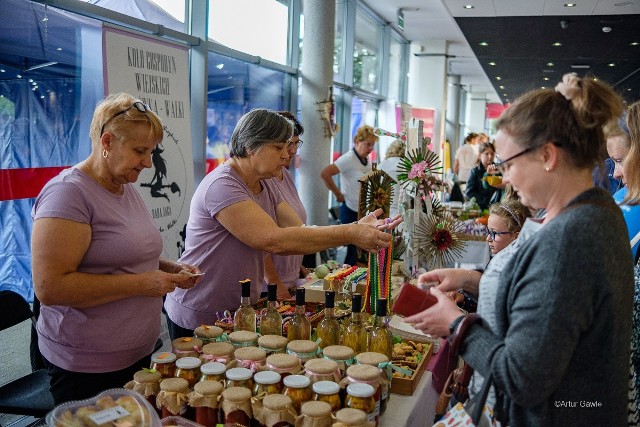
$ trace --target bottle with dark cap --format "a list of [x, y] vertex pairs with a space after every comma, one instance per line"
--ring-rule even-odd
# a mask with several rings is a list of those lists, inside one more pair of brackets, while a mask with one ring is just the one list
[[242, 288], [241, 304], [234, 314], [234, 331], [247, 331], [256, 332], [256, 315], [255, 311], [251, 305], [250, 299], [251, 293], [251, 281], [248, 279], [240, 281]]
[[296, 289], [296, 304], [294, 316], [292, 318], [287, 327], [287, 337], [290, 341], [295, 340], [311, 340], [311, 325], [309, 320], [306, 315], [305, 300], [305, 289], [301, 287]]
[[325, 293], [325, 301], [324, 318], [318, 325], [316, 330], [317, 336], [321, 340], [319, 344], [320, 348], [324, 348], [328, 346], [339, 344], [340, 334], [340, 326], [335, 317], [334, 311], [335, 301], [335, 292], [331, 290], [327, 290]]
[[262, 310], [260, 317], [260, 333], [262, 336], [267, 335], [277, 335], [282, 336], [282, 315], [277, 311], [276, 304], [277, 285], [274, 283], [268, 285], [268, 298], [267, 307]]
[[391, 361], [393, 349], [393, 343], [392, 334], [388, 327], [389, 320], [387, 316], [387, 299], [383, 298], [378, 300], [377, 307], [377, 315], [374, 326], [370, 334], [369, 345], [369, 351], [377, 352], [386, 355]]
[[352, 297], [352, 308], [351, 321], [346, 328], [343, 340], [343, 344], [349, 347], [357, 354], [367, 351], [367, 341], [368, 339], [367, 332], [362, 322], [361, 316], [362, 308], [362, 294], [354, 293]]

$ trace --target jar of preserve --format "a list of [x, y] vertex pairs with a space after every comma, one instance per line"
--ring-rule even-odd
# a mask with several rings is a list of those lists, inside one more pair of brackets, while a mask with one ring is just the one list
[[225, 365], [219, 362], [207, 362], [200, 366], [201, 375], [200, 377], [200, 381], [218, 381], [223, 383], [225, 378], [225, 373], [227, 369]]
[[263, 335], [258, 340], [258, 346], [266, 352], [267, 356], [278, 353], [286, 353], [286, 347], [289, 341], [286, 337], [281, 336], [277, 335]]
[[380, 402], [380, 415], [385, 413], [390, 396], [390, 390], [391, 386], [390, 382], [392, 378], [392, 372], [391, 364], [387, 356], [381, 353], [375, 352], [364, 352], [356, 355], [356, 362], [360, 364], [373, 366], [381, 369], [380, 378], [381, 399]]
[[340, 387], [339, 384], [333, 381], [317, 381], [312, 386], [312, 392], [313, 390], [312, 399], [314, 401], [322, 401], [327, 403], [331, 406], [331, 410], [334, 414], [341, 409]]
[[300, 375], [289, 375], [283, 379], [284, 384], [283, 395], [291, 397], [293, 408], [298, 412], [300, 411], [302, 403], [311, 400], [312, 393], [310, 386], [310, 380], [306, 376]]
[[177, 358], [175, 354], [168, 352], [161, 352], [157, 353], [154, 353], [151, 358], [151, 364], [150, 368], [157, 371], [161, 374], [162, 378], [171, 378], [175, 377], [175, 362]]
[[162, 380], [160, 384], [160, 391], [157, 396], [156, 407], [161, 410], [161, 417], [165, 418], [172, 415], [177, 415], [192, 420], [194, 419], [194, 412], [187, 405], [189, 391], [189, 384], [187, 380], [183, 378], [168, 378]]
[[258, 338], [258, 334], [254, 332], [248, 331], [236, 331], [229, 334], [229, 341], [235, 348], [248, 347], [252, 346], [255, 347], [257, 346]]
[[253, 375], [252, 371], [246, 368], [240, 367], [236, 368], [232, 368], [227, 370], [225, 374], [226, 375], [225, 388], [238, 387], [242, 387], [246, 388], [252, 392], [254, 384], [252, 379]]
[[251, 403], [251, 390], [243, 387], [231, 387], [226, 389], [222, 393], [222, 412], [225, 424], [242, 426], [247, 427], [251, 426], [253, 415]]
[[375, 404], [374, 411], [377, 422], [380, 413], [381, 401], [381, 392], [380, 381], [381, 369], [370, 365], [353, 365], [347, 369], [347, 375], [341, 383], [343, 385], [353, 383], [360, 383], [370, 385], [374, 390], [374, 398]]
[[331, 427], [333, 424], [331, 405], [325, 402], [319, 401], [310, 401], [304, 403], [301, 408], [301, 413], [296, 420], [296, 427]]
[[216, 427], [219, 421], [219, 399], [223, 389], [223, 385], [218, 381], [205, 380], [197, 383], [194, 387], [192, 392], [188, 396], [188, 405], [194, 409], [195, 413], [194, 421], [206, 427]]
[[209, 325], [201, 325], [194, 330], [194, 336], [202, 341], [203, 345], [209, 343], [218, 341], [223, 335], [223, 329], [217, 326]]
[[318, 381], [333, 381], [338, 383], [342, 380], [337, 362], [323, 358], [321, 359], [312, 359], [306, 362], [304, 366], [304, 375], [310, 379], [312, 384]]
[[338, 365], [342, 376], [344, 376], [348, 367], [354, 364], [354, 360], [355, 352], [350, 347], [341, 345], [326, 346], [323, 350], [322, 349], [324, 358], [335, 361]]
[[374, 423], [367, 420], [367, 414], [363, 411], [358, 409], [350, 408], [344, 408], [337, 412], [335, 417], [337, 422], [333, 425], [340, 425], [340, 427], [373, 427]]
[[160, 382], [162, 379], [161, 373], [154, 370], [146, 370], [135, 371], [133, 379], [124, 385], [124, 388], [138, 392], [146, 398], [154, 408], [156, 405], [157, 396], [160, 390]]
[[231, 344], [227, 342], [212, 342], [214, 343], [205, 344], [202, 349], [202, 353], [200, 355], [201, 360], [205, 363], [210, 362], [218, 362], [222, 363], [226, 365], [233, 360], [233, 354], [236, 348]]
[[253, 373], [257, 372], [259, 368], [265, 365], [266, 361], [266, 352], [256, 347], [242, 347], [235, 350], [234, 354], [237, 364], [236, 366], [245, 368], [250, 369]]
[[203, 344], [202, 340], [198, 338], [194, 337], [183, 337], [181, 338], [177, 338], [172, 341], [172, 351], [178, 358], [189, 357], [199, 357]]
[[199, 380], [201, 375], [200, 369], [201, 363], [199, 358], [195, 357], [183, 357], [176, 360], [176, 370], [175, 374], [176, 378], [183, 378], [187, 380], [191, 389]]
[[300, 373], [301, 369], [301, 364], [300, 360], [296, 357], [288, 354], [274, 354], [267, 357], [266, 362], [266, 368], [272, 371], [277, 372], [281, 375], [283, 379], [288, 375]]
[[371, 385], [362, 383], [352, 383], [347, 386], [347, 396], [345, 400], [345, 407], [363, 410], [367, 415], [367, 420], [373, 422], [377, 425], [375, 410], [376, 403], [374, 397], [375, 390]]
[[295, 425], [295, 421], [297, 414], [292, 406], [292, 401], [290, 397], [279, 394], [272, 394], [267, 396], [263, 399], [262, 404], [255, 414], [255, 417], [260, 426], [271, 427], [292, 427]]
[[254, 381], [253, 396], [264, 396], [272, 394], [280, 394], [282, 390], [281, 383], [281, 376], [279, 373], [271, 371], [263, 371], [257, 372], [254, 376]]
[[309, 360], [317, 358], [319, 352], [319, 348], [317, 343], [313, 341], [309, 340], [292, 340], [287, 345], [287, 353], [296, 357], [300, 360], [302, 364], [303, 364]]

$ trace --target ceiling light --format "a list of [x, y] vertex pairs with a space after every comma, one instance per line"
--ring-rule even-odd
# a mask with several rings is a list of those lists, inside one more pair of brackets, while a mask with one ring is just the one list
[[550, 79], [547, 77], [543, 77], [543, 80], [547, 81]]
[[505, 87], [502, 85], [499, 86], [500, 89], [504, 89]]
[[631, 42], [630, 45], [633, 46], [638, 46], [640, 43], [638, 42]]
[[216, 65], [216, 68], [220, 70], [221, 69], [225, 66], [224, 65], [223, 63], [220, 63]]
[[479, 46], [488, 46], [488, 43], [483, 41], [483, 42], [478, 43], [481, 45]]
[[551, 46], [558, 47], [563, 45], [559, 42], [555, 42], [552, 44], [553, 45]]
[[615, 63], [609, 63], [608, 66], [610, 67], [614, 67], [615, 65]]
[[509, 96], [505, 93], [503, 93], [503, 96], [506, 96], [504, 97]]
[[554, 63], [552, 62], [548, 62], [546, 65], [550, 67], [553, 67], [554, 65]]
[[545, 86], [541, 86], [541, 89], [546, 89], [546, 87]]
[[488, 63], [489, 65], [494, 66], [496, 65], [496, 63], [492, 61]]
[[60, 51], [64, 50], [62, 49], [64, 48], [59, 47], [55, 50]]
[[574, 7], [577, 5], [574, 3], [568, 3], [564, 4], [564, 7]]
[[466, 9], [472, 9], [475, 7], [472, 5], [469, 4], [462, 6]]
[[496, 80], [500, 81], [498, 80], [501, 80], [501, 78], [502, 77], [498, 76], [497, 75]]
[[16, 76], [17, 78], [21, 78], [23, 77], [19, 74], [17, 74]]
[[571, 67], [573, 69], [589, 69], [590, 67], [590, 65], [586, 64], [572, 64]]
[[5, 69], [0, 69], [0, 73], [4, 73], [5, 71]]
[[628, 88], [627, 91], [632, 91], [632, 89], [630, 88]]

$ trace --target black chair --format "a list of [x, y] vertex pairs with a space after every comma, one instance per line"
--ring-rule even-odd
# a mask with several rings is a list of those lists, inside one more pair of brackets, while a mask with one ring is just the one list
[[[43, 417], [56, 406], [49, 390], [49, 375], [45, 369], [39, 369], [0, 387], [0, 413]], [[18, 294], [11, 291], [5, 290], [0, 292], [0, 330], [4, 330], [27, 320], [35, 321], [33, 313], [28, 303]]]

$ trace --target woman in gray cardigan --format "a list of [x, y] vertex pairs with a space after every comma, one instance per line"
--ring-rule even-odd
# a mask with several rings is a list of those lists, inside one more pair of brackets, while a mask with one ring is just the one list
[[[546, 216], [536, 224], [529, 220], [531, 235], [505, 265], [496, 288], [493, 325], [473, 326], [463, 341], [459, 354], [484, 378], [491, 377], [497, 394], [496, 414], [502, 425], [519, 426], [626, 425], [633, 276], [632, 259], [623, 217], [609, 194], [593, 187], [591, 171], [607, 155], [602, 126], [619, 116], [623, 108], [621, 100], [610, 87], [601, 82], [566, 74], [555, 90], [538, 90], [522, 95], [498, 120], [496, 137], [497, 165], [503, 176], [503, 182], [512, 184], [525, 205], [546, 209]], [[448, 336], [462, 318], [456, 306], [437, 288], [431, 288], [438, 301], [435, 306], [405, 320], [428, 334]]]

